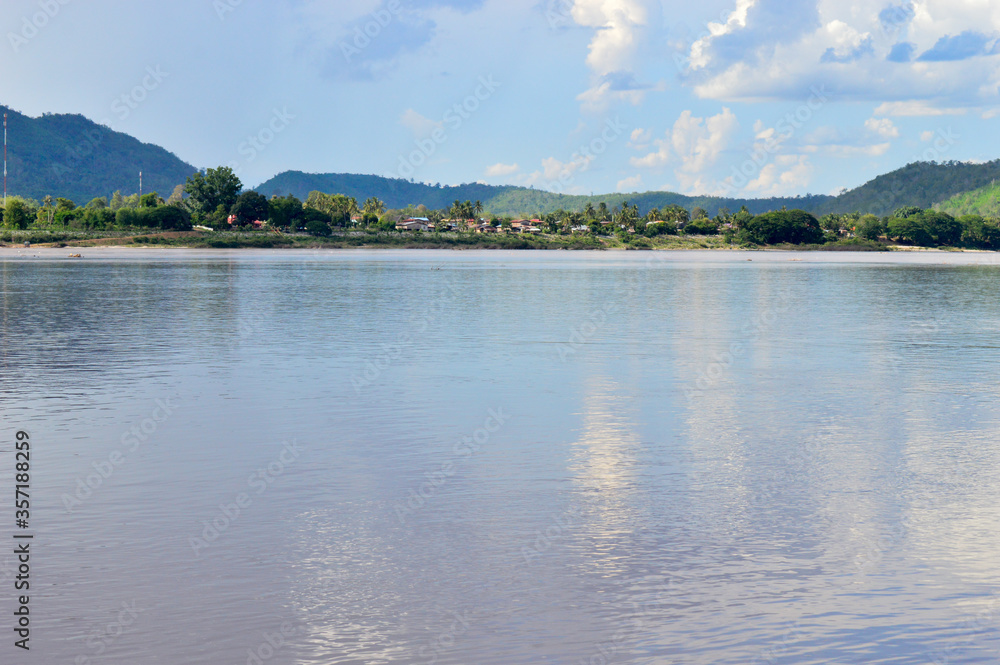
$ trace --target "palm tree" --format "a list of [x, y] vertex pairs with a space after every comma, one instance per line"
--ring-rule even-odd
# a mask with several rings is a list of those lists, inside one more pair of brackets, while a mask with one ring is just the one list
[[479, 215], [483, 212], [483, 204], [478, 200], [472, 205], [472, 211], [475, 218], [478, 219]]
[[584, 215], [588, 221], [593, 220], [595, 212], [595, 210], [591, 202], [588, 202], [584, 209]]

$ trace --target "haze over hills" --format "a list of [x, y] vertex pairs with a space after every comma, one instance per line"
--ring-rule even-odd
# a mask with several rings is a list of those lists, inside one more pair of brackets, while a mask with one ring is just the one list
[[67, 198], [81, 206], [98, 196], [109, 196], [118, 189], [127, 196], [139, 190], [139, 171], [143, 172], [143, 192], [155, 191], [165, 198], [198, 169], [158, 146], [144, 143], [126, 134], [114, 131], [79, 115], [47, 114], [37, 118], [30, 117], [0, 105], [0, 113], [8, 113], [8, 193], [39, 200], [48, 195]]
[[[303, 200], [313, 191], [345, 194], [361, 201], [374, 195], [392, 209], [421, 204], [431, 209], [444, 209], [457, 200], [482, 201], [485, 210], [496, 215], [544, 214], [560, 209], [581, 211], [587, 204], [617, 206], [625, 202], [638, 205], [641, 212], [677, 204], [689, 210], [701, 206], [712, 216], [722, 206], [736, 212], [744, 204], [754, 215], [783, 207], [804, 209], [817, 215], [858, 211], [885, 216], [901, 206], [938, 207], [946, 211], [982, 211], [991, 215], [999, 212], [995, 191], [978, 191], [1000, 179], [1000, 160], [978, 164], [958, 162], [917, 162], [883, 175], [838, 196], [813, 195], [762, 199], [691, 196], [661, 191], [592, 195], [566, 195], [511, 185], [500, 186], [472, 183], [453, 186], [434, 185], [372, 175], [340, 174], [310, 174], [297, 171], [284, 171], [252, 189], [266, 196], [292, 194]], [[148, 144], [77, 115], [45, 115], [34, 119], [0, 105], [0, 111], [9, 113], [8, 192], [38, 200], [47, 195], [68, 198], [81, 205], [98, 196], [110, 196], [116, 189], [127, 195], [138, 191], [138, 172], [143, 171], [145, 192], [157, 191], [165, 198], [198, 169], [159, 146]], [[965, 198], [953, 198], [975, 190]]]

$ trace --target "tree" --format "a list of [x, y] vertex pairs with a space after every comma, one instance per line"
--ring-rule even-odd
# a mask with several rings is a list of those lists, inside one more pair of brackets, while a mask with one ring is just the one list
[[699, 207], [695, 207], [691, 212], [691, 219], [693, 220], [708, 219], [707, 211], [703, 208]]
[[181, 205], [184, 201], [184, 185], [177, 185], [171, 194], [168, 198], [166, 202], [167, 205]]
[[6, 207], [3, 212], [3, 223], [6, 228], [15, 229], [26, 229], [29, 223], [29, 216], [28, 209], [24, 202], [17, 198], [8, 199]]
[[335, 226], [347, 226], [350, 222], [351, 218], [358, 210], [356, 199], [340, 194], [327, 194], [317, 191], [312, 191], [307, 198], [305, 206], [328, 215], [330, 223]]
[[91, 200], [85, 207], [86, 209], [91, 210], [97, 210], [104, 209], [108, 207], [108, 201], [106, 197], [98, 197]]
[[920, 214], [924, 211], [920, 208], [915, 206], [905, 206], [896, 210], [892, 215], [893, 218], [906, 219]]
[[234, 224], [241, 226], [251, 225], [255, 221], [264, 221], [268, 219], [269, 213], [269, 205], [267, 199], [262, 195], [252, 190], [248, 190], [240, 195], [230, 210], [230, 215], [235, 217]]
[[372, 215], [377, 216], [381, 216], [385, 211], [385, 204], [379, 199], [375, 197], [370, 197], [364, 202], [363, 211], [366, 216]]
[[823, 233], [818, 221], [810, 214], [801, 210], [789, 210], [772, 212], [754, 217], [743, 225], [739, 233], [741, 241], [757, 244], [769, 244], [788, 243], [792, 244], [819, 243], [823, 241]]
[[216, 169], [208, 169], [204, 175], [199, 172], [188, 178], [184, 190], [199, 209], [206, 213], [212, 213], [222, 206], [228, 211], [235, 203], [243, 186], [240, 180], [230, 167], [220, 167]]
[[927, 210], [915, 217], [919, 217], [937, 245], [948, 246], [954, 246], [960, 244], [963, 228], [962, 224], [949, 214], [931, 210]]
[[268, 218], [269, 222], [272, 226], [284, 228], [288, 226], [293, 232], [298, 229], [299, 223], [304, 217], [303, 203], [293, 195], [289, 195], [285, 197], [274, 196], [268, 203]]
[[330, 236], [332, 233], [330, 226], [325, 220], [317, 219], [313, 219], [305, 223], [305, 228], [306, 232], [313, 236], [326, 237]]
[[56, 199], [56, 212], [67, 211], [71, 211], [77, 208], [74, 202], [68, 199], [60, 197]]
[[684, 228], [685, 234], [694, 235], [717, 235], [719, 230], [719, 224], [705, 217], [700, 218], [696, 218], [689, 222]]
[[855, 231], [858, 236], [872, 241], [876, 241], [887, 232], [886, 224], [875, 215], [869, 214], [862, 217], [858, 222]]
[[[124, 206], [124, 199], [120, 191], [115, 191], [112, 196], [109, 206], [112, 211], [116, 212]], [[50, 197], [46, 197], [46, 198], [50, 200]]]
[[481, 214], [482, 214], [483, 210], [483, 204], [478, 199], [471, 207], [471, 209], [475, 218], [478, 219]]
[[934, 239], [919, 216], [914, 215], [906, 218], [893, 217], [888, 221], [887, 232], [890, 237], [898, 241], [906, 242], [920, 246], [930, 246], [934, 244]]
[[584, 213], [585, 217], [588, 221], [593, 221], [595, 218], [595, 211], [594, 207], [591, 202], [588, 201], [584, 209]]
[[164, 204], [163, 199], [159, 197], [158, 192], [153, 192], [142, 195], [139, 200], [139, 208], [154, 208]]

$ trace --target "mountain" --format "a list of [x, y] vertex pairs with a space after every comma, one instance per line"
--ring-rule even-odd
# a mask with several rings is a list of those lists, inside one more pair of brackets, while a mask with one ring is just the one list
[[431, 209], [440, 209], [450, 206], [456, 199], [486, 202], [509, 190], [520, 189], [512, 186], [492, 186], [475, 183], [456, 186], [438, 186], [370, 175], [338, 174], [309, 174], [296, 171], [286, 171], [252, 189], [267, 197], [291, 194], [304, 201], [311, 191], [342, 194], [353, 197], [361, 202], [372, 196], [379, 198], [390, 208], [404, 208], [408, 205], [425, 205]]
[[143, 192], [155, 191], [165, 198], [198, 169], [158, 146], [143, 143], [132, 137], [91, 121], [81, 115], [64, 115], [46, 114], [36, 119], [0, 105], [0, 113], [8, 113], [8, 194], [41, 200], [46, 195], [67, 198], [82, 206], [97, 196], [110, 196], [116, 189], [127, 195], [138, 192], [139, 172], [143, 172]]
[[721, 207], [728, 207], [734, 212], [744, 205], [756, 214], [783, 207], [811, 209], [823, 204], [830, 197], [818, 196], [763, 199], [729, 199], [714, 197], [693, 197], [669, 192], [619, 193], [595, 196], [565, 195], [518, 186], [494, 186], [475, 183], [452, 186], [432, 185], [376, 176], [348, 174], [310, 174], [289, 170], [254, 188], [257, 192], [266, 196], [291, 194], [303, 200], [313, 191], [344, 194], [355, 198], [360, 202], [371, 196], [379, 198], [390, 208], [403, 208], [410, 205], [424, 204], [431, 209], [447, 208], [456, 200], [482, 201], [485, 210], [498, 215], [545, 214], [559, 209], [582, 210], [588, 202], [596, 206], [603, 201], [611, 208], [626, 201], [639, 206], [641, 212], [676, 204], [689, 209], [702, 206], [713, 215]]
[[934, 206], [939, 210], [957, 217], [964, 215], [974, 214], [989, 218], [1000, 218], [1000, 185], [995, 181], [986, 186], [957, 195]]
[[1000, 159], [980, 164], [957, 162], [916, 162], [877, 178], [857, 188], [824, 202], [811, 211], [818, 215], [859, 211], [884, 216], [903, 206], [916, 206], [926, 209], [959, 194], [983, 187], [1000, 178]]

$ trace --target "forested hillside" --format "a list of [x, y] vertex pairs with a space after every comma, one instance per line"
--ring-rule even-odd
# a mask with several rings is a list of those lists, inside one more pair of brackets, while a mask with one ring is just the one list
[[8, 113], [8, 193], [39, 200], [47, 195], [67, 198], [82, 204], [96, 197], [109, 196], [116, 190], [128, 195], [137, 192], [139, 187], [139, 171], [143, 172], [144, 192], [157, 191], [165, 197], [197, 169], [161, 147], [143, 143], [126, 134], [115, 132], [80, 115], [45, 115], [34, 119], [0, 105], [0, 113]]

